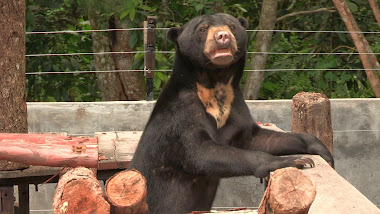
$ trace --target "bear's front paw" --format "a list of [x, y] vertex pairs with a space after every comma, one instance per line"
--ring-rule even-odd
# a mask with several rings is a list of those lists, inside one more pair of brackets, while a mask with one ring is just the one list
[[299, 133], [299, 135], [304, 143], [306, 144], [307, 152], [309, 154], [320, 155], [333, 169], [334, 167], [334, 160], [331, 154], [327, 148], [316, 136], [306, 133]]
[[280, 160], [275, 161], [270, 164], [259, 167], [256, 172], [256, 176], [260, 178], [264, 178], [265, 177], [271, 172], [281, 168], [290, 167], [295, 167], [299, 169], [301, 169], [308, 166], [308, 164], [311, 168], [315, 167], [315, 164], [313, 160], [309, 158], [303, 157], [280, 157]]

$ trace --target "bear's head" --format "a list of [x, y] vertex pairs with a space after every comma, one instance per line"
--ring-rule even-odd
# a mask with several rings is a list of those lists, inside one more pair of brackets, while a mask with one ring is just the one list
[[246, 31], [248, 24], [247, 20], [243, 18], [236, 18], [227, 14], [219, 13], [212, 15], [205, 15], [197, 17], [191, 20], [186, 24], [184, 26], [171, 28], [168, 32], [168, 38], [176, 43], [179, 52], [193, 63], [197, 64], [198, 66], [210, 69], [226, 67], [236, 62], [245, 55], [248, 38]]

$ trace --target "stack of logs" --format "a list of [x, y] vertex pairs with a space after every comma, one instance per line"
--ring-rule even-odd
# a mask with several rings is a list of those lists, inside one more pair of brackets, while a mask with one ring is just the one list
[[[92, 169], [81, 167], [75, 168], [62, 168], [60, 178], [53, 201], [53, 214], [60, 214], [88, 213], [99, 214], [109, 213], [120, 214], [143, 214], [148, 213], [148, 207], [145, 200], [146, 194], [146, 180], [137, 170], [127, 170], [117, 173], [108, 180], [105, 185], [105, 198], [100, 184], [96, 177], [96, 169]], [[316, 188], [312, 181], [298, 169], [291, 167], [276, 170], [272, 175], [258, 211], [243, 209], [223, 211], [215, 212], [218, 213], [246, 213], [271, 214], [276, 213], [291, 214], [295, 213], [300, 214], [307, 213], [316, 195]], [[197, 211], [192, 213], [206, 213]]]
[[148, 208], [145, 200], [146, 194], [146, 180], [137, 170], [127, 170], [119, 172], [108, 179], [105, 185], [105, 197], [103, 196], [103, 192], [100, 184], [96, 177], [96, 169], [92, 169], [81, 167], [75, 168], [63, 168], [61, 171], [59, 180], [53, 202], [53, 214], [66, 214], [83, 213], [102, 214], [110, 213], [119, 214], [143, 214], [148, 213]]

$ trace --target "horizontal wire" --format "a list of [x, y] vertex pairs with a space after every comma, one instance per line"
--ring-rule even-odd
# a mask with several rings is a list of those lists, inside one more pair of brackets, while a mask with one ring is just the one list
[[327, 30], [315, 31], [311, 30], [307, 31], [303, 30], [245, 30], [248, 32], [280, 32], [297, 33], [345, 33], [366, 34], [380, 34], [380, 32], [376, 31], [341, 31], [333, 31]]
[[[116, 54], [132, 54], [145, 53], [149, 51], [129, 51], [127, 52], [98, 52], [78, 53], [61, 53], [41, 54], [28, 54], [24, 56], [29, 57], [35, 57], [54, 56], [66, 56], [87, 55], [95, 55]], [[277, 52], [246, 52], [249, 54], [258, 54], [279, 55], [361, 55], [359, 54], [368, 55], [380, 55], [380, 53], [360, 53], [356, 52], [352, 53], [343, 53], [345, 52], [333, 53], [318, 52], [310, 53], [297, 53]], [[174, 54], [176, 52], [174, 51], [153, 51], [156, 53], [170, 54]]]
[[[53, 31], [49, 31], [45, 32], [41, 31], [30, 32], [26, 32], [27, 35], [40, 34], [54, 34], [71, 33], [71, 34], [75, 33], [79, 33], [100, 32], [121, 31], [127, 31], [142, 30], [147, 29], [164, 30], [168, 30], [171, 28], [129, 28], [127, 29], [111, 29], [91, 30], [73, 30]], [[309, 30], [308, 31], [304, 30], [275, 30], [277, 29], [271, 30], [266, 30], [250, 29], [245, 31], [250, 32], [277, 32], [298, 33], [342, 33], [371, 34], [380, 34], [380, 32], [374, 31], [376, 32], [368, 31], [362, 31], [364, 32], [358, 31], [333, 31], [327, 30], [323, 31], [323, 30], [319, 31], [315, 31]]]
[[[27, 75], [32, 75], [49, 74], [74, 74], [91, 73], [114, 73], [131, 72], [144, 72], [144, 70], [111, 70], [107, 71], [56, 71], [58, 72], [54, 71], [38, 72], [30, 72], [24, 73]], [[166, 72], [171, 71], [173, 70], [149, 70], [151, 71]]]
[[24, 56], [29, 57], [33, 57], [50, 56], [68, 56], [85, 55], [97, 55], [114, 54], [134, 54], [141, 53], [145, 53], [148, 51], [130, 51], [126, 52], [97, 52], [79, 53], [60, 53], [42, 54], [28, 54]]
[[376, 55], [380, 55], [380, 53], [357, 53], [359, 52], [349, 53], [342, 52], [334, 53], [319, 52], [301, 53], [293, 53], [279, 52], [246, 52], [249, 54], [260, 54], [277, 55], [362, 55], [360, 54], [367, 55], [372, 55], [372, 54]]
[[72, 34], [77, 33], [81, 33], [98, 32], [103, 32], [120, 31], [128, 31], [139, 30], [148, 29], [146, 28], [130, 28], [126, 29], [109, 29], [91, 30], [72, 30], [54, 31], [46, 31], [48, 32], [40, 31], [30, 32], [26, 32], [27, 35], [40, 34], [59, 34], [68, 33]]
[[[110, 70], [108, 71], [60, 71], [54, 72], [56, 71], [36, 72], [27, 72], [26, 75], [32, 75], [51, 74], [74, 74], [95, 73], [116, 73], [121, 72], [144, 72], [144, 70]], [[371, 71], [378, 71], [378, 69], [366, 69], [362, 68], [356, 69], [308, 69], [304, 68], [306, 69], [256, 69], [258, 70], [250, 69], [245, 70], [243, 71], [252, 72], [256, 72], [254, 71], [263, 72], [286, 71], [337, 71], [362, 71], [366, 70]], [[163, 70], [151, 70], [149, 71], [164, 72], [169, 72], [173, 70], [165, 69]]]

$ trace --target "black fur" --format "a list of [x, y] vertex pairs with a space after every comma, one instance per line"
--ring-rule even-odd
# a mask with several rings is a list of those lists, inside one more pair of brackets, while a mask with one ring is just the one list
[[[237, 19], [227, 14], [216, 14], [196, 17], [180, 28], [171, 28], [168, 33], [168, 38], [177, 44], [177, 49], [173, 72], [169, 80], [158, 99], [138, 146], [130, 167], [138, 170], [146, 177], [148, 184], [147, 202], [149, 207], [149, 212], [153, 214], [158, 213], [179, 214], [210, 209], [219, 183], [220, 178], [235, 176], [252, 175], [259, 177], [265, 177], [270, 172], [280, 168], [291, 166], [302, 168], [306, 162], [292, 157], [280, 157], [276, 155], [301, 154], [319, 154], [327, 161], [333, 164], [333, 158], [323, 144], [315, 137], [309, 134], [281, 133], [260, 128], [252, 118], [243, 97], [239, 84], [245, 64], [247, 40], [246, 29], [248, 25], [246, 20], [242, 18]], [[238, 49], [231, 64], [223, 67], [213, 64], [203, 53], [207, 32], [198, 28], [205, 23], [209, 26], [229, 25], [231, 30], [235, 37]], [[215, 118], [208, 114], [197, 93], [197, 83], [211, 89], [218, 83], [226, 84], [231, 77], [234, 97], [229, 116], [224, 126], [218, 129]]]

